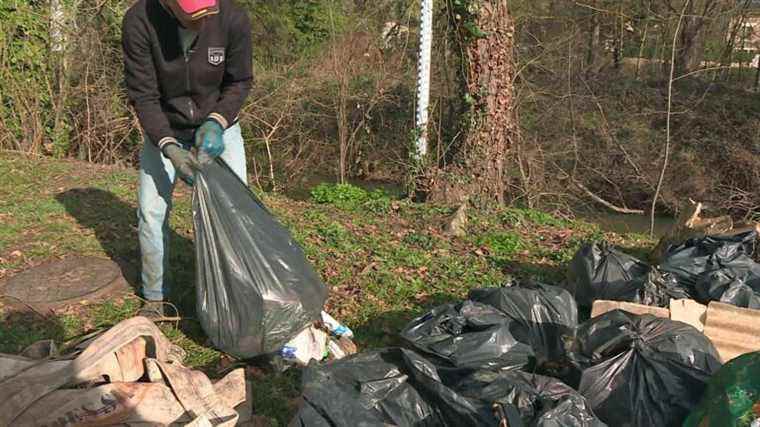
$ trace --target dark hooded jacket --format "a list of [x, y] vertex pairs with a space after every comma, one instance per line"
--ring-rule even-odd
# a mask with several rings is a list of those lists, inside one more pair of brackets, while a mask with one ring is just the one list
[[218, 121], [225, 129], [237, 121], [239, 112], [250, 90], [253, 81], [251, 29], [248, 14], [231, 0], [219, 0], [219, 13], [207, 17], [204, 26], [187, 54], [183, 51], [178, 30], [179, 22], [156, 0], [138, 0], [127, 12], [123, 20], [122, 35], [127, 93], [135, 108], [141, 125], [150, 140], [161, 148], [180, 139], [191, 139], [196, 128], [208, 118]]

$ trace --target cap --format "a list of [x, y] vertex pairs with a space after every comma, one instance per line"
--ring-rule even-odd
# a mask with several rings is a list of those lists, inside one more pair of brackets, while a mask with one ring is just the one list
[[219, 9], [218, 0], [174, 0], [184, 14], [186, 19], [191, 20], [196, 20], [206, 16], [218, 13]]

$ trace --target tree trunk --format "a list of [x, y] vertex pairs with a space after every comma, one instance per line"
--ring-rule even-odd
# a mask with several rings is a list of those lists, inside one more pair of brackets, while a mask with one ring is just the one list
[[684, 28], [680, 35], [681, 45], [678, 51], [676, 62], [679, 74], [687, 73], [698, 69], [701, 63], [702, 43], [702, 39], [701, 32], [703, 27], [701, 18], [685, 18]]
[[601, 26], [597, 11], [593, 11], [591, 17], [591, 27], [589, 33], [586, 60], [586, 65], [588, 69], [593, 69], [595, 65], [598, 50], [600, 49], [600, 32]]
[[705, 24], [709, 21], [714, 19], [721, 11], [721, 2], [717, 0], [704, 0], [702, 1], [691, 1], [688, 6], [687, 13], [683, 22], [683, 29], [680, 35], [680, 48], [678, 52], [677, 65], [677, 70], [681, 73], [687, 73], [698, 69], [702, 62], [702, 58], [704, 51]]
[[509, 13], [506, 0], [474, 0], [468, 8], [471, 12], [469, 25], [457, 25], [460, 31], [469, 31], [464, 40], [464, 60], [462, 76], [470, 107], [466, 115], [468, 122], [467, 133], [457, 150], [453, 164], [433, 170], [429, 177], [428, 200], [452, 203], [467, 199], [488, 202], [495, 201], [503, 204], [505, 193], [505, 162], [507, 153], [518, 134], [513, 84], [515, 76], [514, 52], [514, 23]]

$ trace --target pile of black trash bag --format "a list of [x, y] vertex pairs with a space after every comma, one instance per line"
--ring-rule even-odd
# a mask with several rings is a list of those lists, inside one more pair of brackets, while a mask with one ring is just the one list
[[671, 299], [694, 299], [705, 304], [711, 301], [718, 301], [746, 308], [760, 308], [760, 265], [753, 260], [757, 231], [753, 231], [727, 236], [708, 236], [690, 239], [681, 244], [668, 246], [659, 266], [652, 266], [605, 243], [593, 243], [584, 245], [571, 261], [565, 286], [574, 296], [579, 306], [590, 307], [595, 300], [628, 301], [653, 306], [666, 307]]
[[558, 380], [517, 370], [476, 370], [448, 369], [437, 365], [414, 351], [398, 348], [390, 348], [362, 353], [324, 366], [311, 366], [304, 374], [303, 405], [292, 425], [311, 426], [496, 426], [504, 419], [510, 427], [529, 426], [568, 426], [601, 427], [606, 425], [595, 416], [582, 396]]
[[708, 338], [690, 325], [647, 315], [640, 316], [617, 310], [577, 325], [577, 305], [572, 295], [561, 287], [537, 283], [512, 282], [503, 287], [472, 290], [466, 301], [437, 307], [409, 323], [400, 333], [409, 348], [390, 348], [366, 352], [324, 365], [312, 364], [304, 374], [303, 405], [292, 424], [306, 426], [538, 426], [542, 427], [677, 426], [698, 403], [709, 378], [719, 365], [717, 352]]
[[457, 368], [496, 367], [500, 368], [531, 369], [550, 361], [560, 359], [564, 354], [564, 337], [571, 336], [577, 324], [577, 307], [571, 295], [559, 287], [538, 283], [524, 283], [510, 282], [504, 287], [471, 290], [468, 300], [461, 303], [440, 306], [423, 316], [412, 321], [401, 333], [401, 337], [419, 351]]
[[696, 239], [690, 239], [682, 244], [669, 247], [660, 266], [661, 270], [673, 276], [682, 287], [693, 289], [697, 300], [701, 302], [718, 301], [746, 308], [760, 308], [760, 266], [753, 258], [756, 246], [757, 232], [753, 230], [745, 233], [726, 236], [708, 236]]
[[[595, 244], [584, 246], [573, 259], [565, 287], [533, 282], [509, 282], [502, 287], [471, 290], [466, 301], [439, 306], [410, 322], [400, 334], [407, 347], [369, 351], [324, 364], [313, 361], [304, 374], [303, 403], [292, 425], [315, 426], [491, 426], [529, 427], [678, 426], [699, 401], [710, 377], [719, 368], [718, 355], [710, 340], [692, 326], [680, 322], [616, 310], [578, 324], [578, 306], [588, 307], [597, 299], [623, 300], [664, 307], [671, 298], [695, 298], [701, 301], [717, 300], [745, 307], [760, 307], [760, 266], [752, 260], [757, 234], [753, 232], [734, 236], [693, 239], [668, 249], [660, 266], [650, 266], [607, 245]], [[193, 206], [196, 240], [198, 318], [215, 347], [243, 359], [275, 352], [319, 317], [328, 291], [290, 234], [222, 161], [206, 162], [196, 174]]]

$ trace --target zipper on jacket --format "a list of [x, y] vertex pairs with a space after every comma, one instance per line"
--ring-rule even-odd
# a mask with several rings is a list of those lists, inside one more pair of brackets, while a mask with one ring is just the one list
[[190, 72], [189, 59], [189, 52], [184, 52], [185, 65], [186, 73], [186, 88], [188, 99], [190, 118], [192, 120], [194, 120], [194, 113], [193, 102], [191, 96]]

